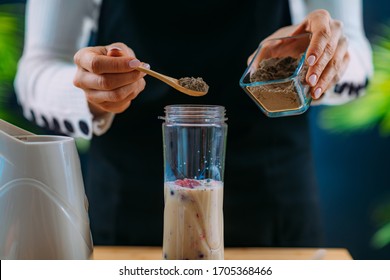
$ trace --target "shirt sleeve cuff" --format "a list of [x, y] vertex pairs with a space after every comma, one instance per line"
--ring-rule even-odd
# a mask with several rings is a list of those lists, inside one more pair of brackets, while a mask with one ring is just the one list
[[94, 118], [92, 122], [93, 134], [97, 136], [100, 136], [107, 132], [108, 130], [111, 126], [115, 115], [112, 113], [107, 113], [102, 115], [97, 118]]

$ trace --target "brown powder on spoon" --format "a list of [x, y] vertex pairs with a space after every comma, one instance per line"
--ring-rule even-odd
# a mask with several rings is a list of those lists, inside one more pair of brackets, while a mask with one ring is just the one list
[[196, 78], [192, 77], [183, 77], [185, 78], [180, 78], [178, 81], [180, 85], [188, 89], [201, 92], [208, 92], [209, 87], [205, 81], [200, 77]]
[[[301, 106], [301, 102], [297, 94], [295, 85], [293, 80], [288, 82], [258, 86], [251, 89], [252, 95], [269, 111], [275, 111], [292, 110], [297, 109]], [[289, 56], [288, 57], [263, 59], [259, 64], [255, 72], [251, 74], [250, 79], [251, 82], [280, 80], [292, 76], [296, 69], [301, 58], [297, 59]], [[305, 66], [301, 71], [300, 78], [303, 83], [307, 72], [307, 66]]]

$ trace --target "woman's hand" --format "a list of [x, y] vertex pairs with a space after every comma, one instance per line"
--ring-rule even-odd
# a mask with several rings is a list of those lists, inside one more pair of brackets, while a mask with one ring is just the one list
[[348, 44], [347, 39], [343, 33], [343, 25], [340, 21], [332, 19], [329, 13], [325, 10], [316, 10], [309, 14], [302, 23], [298, 25], [292, 35], [296, 35], [305, 32], [312, 32], [312, 38], [307, 51], [306, 60], [309, 67], [306, 80], [312, 87], [311, 92], [312, 96], [317, 100], [328, 89], [336, 84], [345, 71], [349, 62]]
[[347, 39], [343, 33], [343, 25], [340, 21], [332, 19], [329, 13], [325, 10], [316, 10], [307, 15], [303, 22], [298, 25], [284, 27], [278, 30], [266, 39], [277, 38], [287, 36], [291, 36], [309, 32], [313, 35], [306, 53], [306, 62], [309, 67], [306, 77], [306, 80], [311, 87], [311, 94], [314, 99], [319, 99], [325, 91], [336, 84], [345, 71], [349, 62], [348, 44]]
[[[142, 64], [135, 56], [134, 52], [124, 44], [120, 43], [116, 43], [107, 46], [87, 47], [79, 50], [74, 57], [74, 61], [78, 67], [74, 80], [74, 85], [80, 88], [84, 91], [92, 113], [95, 117], [108, 112], [115, 113], [120, 113], [124, 111], [129, 107], [132, 100], [135, 99], [145, 86], [144, 74], [134, 69]], [[149, 66], [145, 63], [144, 66]]]

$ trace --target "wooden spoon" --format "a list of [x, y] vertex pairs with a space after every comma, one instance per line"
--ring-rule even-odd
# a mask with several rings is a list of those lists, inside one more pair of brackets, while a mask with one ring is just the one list
[[192, 96], [197, 96], [197, 97], [206, 95], [208, 91], [198, 91], [187, 88], [179, 84], [179, 80], [159, 73], [149, 69], [142, 66], [138, 66], [140, 67], [134, 68], [136, 69], [162, 81], [179, 91], [185, 94]]
[[[181, 85], [180, 86], [179, 80], [159, 73], [149, 69], [142, 66], [141, 66], [134, 68], [139, 71], [143, 72], [160, 80], [171, 86], [177, 90], [188, 95], [193, 96], [203, 96], [207, 94], [207, 90], [205, 91], [198, 91], [190, 89]], [[124, 55], [121, 49], [117, 47], [112, 47], [107, 53], [108, 56], [116, 57], [120, 57]]]

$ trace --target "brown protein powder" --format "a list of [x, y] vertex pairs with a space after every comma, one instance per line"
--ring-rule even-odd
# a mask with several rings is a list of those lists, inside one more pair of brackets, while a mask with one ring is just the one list
[[[301, 101], [297, 93], [294, 81], [283, 82], [285, 83], [276, 83], [258, 86], [250, 88], [252, 95], [267, 111], [275, 111], [294, 110], [301, 107]], [[289, 57], [263, 59], [259, 64], [255, 72], [251, 74], [250, 79], [251, 82], [280, 80], [292, 76], [301, 58], [295, 58], [288, 56]], [[307, 72], [307, 66], [304, 66], [299, 77], [303, 83]]]
[[192, 77], [183, 77], [185, 78], [180, 78], [178, 81], [180, 85], [188, 89], [196, 91], [204, 92], [208, 92], [209, 87], [205, 81], [200, 77], [196, 78]]

